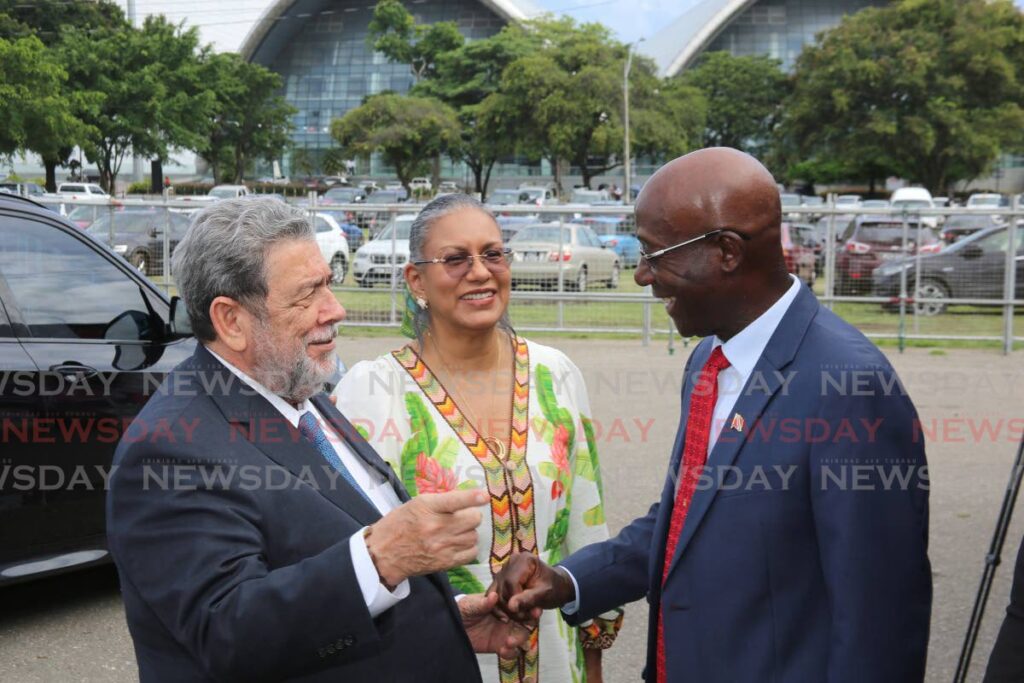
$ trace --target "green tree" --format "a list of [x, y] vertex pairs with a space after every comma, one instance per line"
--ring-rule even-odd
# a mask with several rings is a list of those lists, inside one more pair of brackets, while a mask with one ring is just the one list
[[389, 93], [384, 93], [368, 97], [362, 105], [351, 110], [331, 123], [331, 132], [346, 154], [352, 157], [366, 157], [378, 152], [385, 162], [394, 167], [399, 179], [411, 197], [410, 182], [414, 176], [426, 173], [430, 160], [441, 154], [456, 153], [460, 138], [459, 122], [454, 111], [445, 104], [430, 98]]
[[734, 56], [726, 51], [706, 53], [698, 65], [681, 75], [682, 82], [699, 90], [707, 102], [706, 126], [703, 132], [703, 146], [727, 146], [759, 154], [770, 139], [781, 113], [783, 101], [788, 93], [788, 80], [778, 60], [765, 56]]
[[[95, 111], [103, 98], [102, 94], [86, 90], [79, 83], [68, 81], [63, 64], [65, 55], [62, 44], [64, 28], [73, 26], [86, 30], [127, 27], [124, 14], [119, 6], [106, 0], [95, 2], [67, 2], [63, 0], [39, 0], [29, 3], [19, 0], [0, 0], [0, 37], [12, 41], [34, 35], [48, 48], [46, 59], [61, 65], [64, 75], [61, 79], [62, 94], [39, 108], [43, 115], [30, 117], [25, 149], [40, 154], [46, 170], [46, 186], [49, 191], [56, 191], [56, 166], [68, 166], [73, 149], [82, 143], [89, 128], [81, 121], [82, 113]], [[39, 96], [45, 96], [45, 91], [39, 90]]]
[[282, 85], [280, 76], [260, 65], [247, 62], [235, 53], [206, 54], [203, 61], [201, 79], [210, 89], [215, 98], [204, 140], [197, 148], [201, 157], [210, 164], [215, 178], [220, 179], [224, 162], [230, 161], [233, 182], [241, 182], [248, 163], [256, 159], [272, 160], [281, 156], [290, 144], [291, 120], [297, 110], [288, 104], [278, 93]]
[[828, 170], [828, 160], [840, 159], [852, 177], [866, 179], [895, 175], [920, 183], [937, 193], [944, 193], [957, 181], [972, 179], [988, 171], [1001, 152], [1019, 150], [1024, 144], [1024, 73], [1024, 17], [1009, 0], [903, 0], [886, 7], [866, 9], [844, 19], [838, 27], [823, 35], [820, 44], [807, 47], [797, 60], [792, 97], [787, 102], [780, 138], [781, 156], [793, 165], [794, 158]]
[[367, 41], [371, 47], [387, 56], [391, 61], [408, 64], [416, 81], [432, 75], [436, 61], [440, 55], [460, 47], [465, 42], [455, 22], [437, 22], [426, 25], [416, 24], [414, 18], [398, 0], [381, 0], [375, 7], [369, 26]]
[[202, 149], [215, 95], [202, 84], [197, 29], [184, 30], [161, 17], [148, 17], [141, 29], [129, 28], [65, 29], [63, 41], [64, 59], [70, 81], [85, 90], [102, 93], [102, 103], [93, 111], [82, 112], [82, 120], [91, 128], [82, 145], [86, 155], [99, 168], [102, 186], [112, 191], [124, 159], [132, 149], [136, 154], [166, 160], [171, 147]]
[[58, 128], [73, 127], [77, 122], [71, 115], [67, 104], [61, 97], [63, 83], [68, 76], [37, 37], [31, 36], [11, 41], [0, 39], [0, 121], [4, 122], [0, 127], [0, 154], [9, 155], [28, 149], [34, 133], [43, 127]]

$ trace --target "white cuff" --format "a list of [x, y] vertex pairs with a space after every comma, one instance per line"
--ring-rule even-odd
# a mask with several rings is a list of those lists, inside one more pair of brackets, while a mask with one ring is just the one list
[[354, 568], [362, 595], [370, 614], [374, 618], [397, 604], [410, 594], [410, 586], [408, 580], [402, 581], [393, 592], [386, 589], [382, 583], [368, 551], [363, 534], [365, 530], [361, 529], [350, 537], [350, 552]]
[[572, 602], [567, 603], [560, 608], [565, 615], [573, 615], [579, 610], [579, 589], [578, 584], [575, 578], [572, 574], [566, 567], [559, 565], [555, 570], [559, 569], [564, 572], [570, 579], [573, 585], [575, 598]]

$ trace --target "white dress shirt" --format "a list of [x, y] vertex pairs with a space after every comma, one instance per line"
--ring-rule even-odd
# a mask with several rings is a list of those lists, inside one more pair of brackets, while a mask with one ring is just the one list
[[[383, 516], [402, 504], [389, 482], [367, 466], [362, 459], [354, 454], [343, 440], [308, 399], [296, 408], [207, 347], [208, 351], [237, 377], [264, 398], [297, 430], [302, 414], [310, 411], [317, 418], [331, 445], [358, 485]], [[362, 595], [372, 617], [376, 617], [409, 595], [410, 589], [408, 580], [401, 582], [392, 593], [384, 587], [367, 549], [362, 529], [351, 536], [349, 540], [352, 561]]]
[[[708, 453], [712, 451], [723, 427], [731, 424], [733, 408], [750, 378], [757, 363], [785, 314], [800, 290], [801, 282], [791, 274], [792, 285], [773, 305], [741, 331], [724, 343], [717, 337], [713, 337], [712, 350], [721, 345], [723, 354], [730, 364], [728, 368], [721, 371], [718, 376], [718, 391], [709, 438]], [[579, 587], [574, 576], [566, 568], [562, 567], [573, 583], [577, 599], [561, 608], [568, 616], [578, 611]]]

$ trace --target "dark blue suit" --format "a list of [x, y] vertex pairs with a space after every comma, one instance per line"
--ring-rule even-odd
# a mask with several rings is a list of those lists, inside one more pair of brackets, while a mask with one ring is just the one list
[[[110, 547], [120, 575], [128, 624], [132, 635], [142, 681], [332, 681], [385, 683], [479, 681], [479, 669], [444, 575], [411, 578], [411, 595], [373, 619], [361, 594], [349, 551], [349, 536], [380, 518], [376, 509], [333, 470], [266, 400], [247, 387], [200, 345], [194, 356], [172, 372], [129, 429], [116, 452], [107, 512]], [[322, 394], [313, 402], [343, 436], [354, 453], [389, 480], [403, 501], [408, 499], [393, 473]]]
[[771, 339], [733, 410], [744, 418], [743, 430], [726, 425], [711, 453], [694, 497], [663, 589], [661, 583], [666, 538], [693, 382], [711, 352], [712, 339], [702, 340], [688, 360], [682, 394], [682, 416], [661, 501], [609, 541], [584, 548], [564, 561], [581, 588], [577, 621], [645, 596], [650, 604], [646, 677], [654, 681], [657, 614], [664, 608], [667, 680], [707, 683], [817, 683], [821, 682], [910, 683], [923, 680], [931, 604], [931, 574], [927, 555], [928, 503], [925, 451], [915, 411], [885, 357], [863, 335], [819, 304], [810, 291], [802, 287]]

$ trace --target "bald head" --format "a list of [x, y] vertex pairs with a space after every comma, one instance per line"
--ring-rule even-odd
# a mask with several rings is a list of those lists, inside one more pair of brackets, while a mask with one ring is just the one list
[[[702, 336], [712, 334], [726, 339], [765, 311], [792, 284], [787, 272], [781, 242], [781, 199], [774, 178], [762, 164], [749, 155], [731, 148], [708, 148], [677, 158], [659, 169], [644, 186], [635, 206], [637, 234], [647, 254], [662, 249], [670, 250], [641, 266], [634, 277], [640, 285], [651, 285], [655, 295], [667, 299], [669, 311], [682, 334]], [[676, 250], [670, 248], [702, 236], [706, 236]]]
[[[777, 243], [781, 212], [779, 191], [771, 173], [754, 157], [734, 149], [721, 147], [699, 150], [678, 158], [661, 167], [646, 183], [637, 201], [636, 210], [668, 221], [681, 230], [680, 239], [721, 227], [730, 227], [751, 238], [757, 237], [765, 231], [771, 231]], [[672, 219], [681, 215], [704, 217], [700, 225], [682, 225]]]

